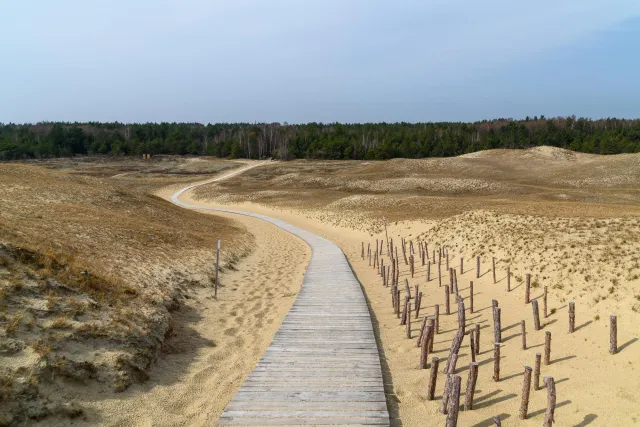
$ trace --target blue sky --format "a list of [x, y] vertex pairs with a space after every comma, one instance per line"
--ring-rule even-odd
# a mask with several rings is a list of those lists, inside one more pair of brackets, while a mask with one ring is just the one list
[[226, 1], [204, 0], [109, 0], [0, 0], [0, 53], [0, 122], [73, 121], [196, 121], [200, 122], [251, 121], [283, 122], [466, 121], [505, 117], [573, 115], [592, 117], [640, 117], [640, 0], [539, 0], [532, 2], [497, 0], [230, 0]]

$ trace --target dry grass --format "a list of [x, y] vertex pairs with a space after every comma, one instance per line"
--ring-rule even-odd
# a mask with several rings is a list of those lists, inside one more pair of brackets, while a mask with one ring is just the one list
[[249, 171], [234, 179], [201, 187], [195, 190], [195, 197], [223, 203], [236, 203], [248, 201], [269, 206], [311, 212], [318, 219], [349, 227], [379, 231], [381, 216], [393, 221], [428, 219], [440, 219], [479, 209], [490, 209], [499, 213], [559, 217], [624, 217], [640, 215], [640, 154], [630, 154], [611, 156], [587, 155], [549, 147], [539, 147], [531, 150], [493, 150], [455, 158], [414, 160], [398, 159], [387, 161], [298, 161], [274, 164]]
[[[211, 286], [215, 262], [215, 247], [218, 236], [223, 239], [222, 268], [230, 268], [251, 250], [252, 237], [245, 228], [231, 220], [203, 215], [176, 207], [157, 197], [120, 184], [118, 180], [84, 176], [19, 164], [3, 164], [0, 168], [0, 319], [0, 396], [0, 424], [22, 425], [27, 417], [40, 419], [52, 414], [62, 395], [58, 391], [66, 378], [81, 383], [90, 380], [100, 381], [116, 390], [122, 390], [145, 377], [144, 372], [151, 366], [172, 326], [170, 313], [192, 289]], [[141, 180], [139, 187], [156, 186], [162, 180], [158, 177], [150, 181]], [[205, 172], [225, 169], [227, 165], [210, 166]]]

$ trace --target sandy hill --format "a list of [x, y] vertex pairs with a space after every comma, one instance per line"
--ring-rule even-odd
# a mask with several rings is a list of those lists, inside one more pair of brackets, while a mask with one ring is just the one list
[[172, 327], [170, 312], [193, 287], [211, 286], [214, 274], [216, 237], [223, 237], [223, 265], [227, 268], [249, 252], [252, 238], [245, 228], [228, 219], [210, 217], [178, 208], [159, 198], [116, 185], [111, 180], [71, 175], [31, 166], [2, 164], [0, 172], [0, 425], [23, 423], [26, 418], [41, 419], [54, 414], [69, 416], [79, 415], [81, 411], [68, 397], [67, 391], [95, 384], [120, 391], [145, 376]]

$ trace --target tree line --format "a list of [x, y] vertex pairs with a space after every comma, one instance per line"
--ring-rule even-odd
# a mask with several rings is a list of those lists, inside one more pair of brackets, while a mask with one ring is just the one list
[[110, 155], [173, 154], [213, 155], [220, 157], [259, 159], [269, 157], [284, 159], [306, 158], [315, 159], [374, 159], [443, 157], [496, 148], [524, 148], [547, 145], [588, 153], [610, 154], [640, 152], [640, 119], [617, 119], [613, 118], [594, 120], [586, 118], [566, 117], [546, 118], [542, 116], [522, 120], [502, 119], [469, 123], [442, 122], [434, 123], [309, 123], [305, 124], [255, 123], [220, 123], [214, 124], [186, 123], [77, 123], [45, 122], [34, 124], [0, 124], [0, 159], [4, 160], [97, 154]]

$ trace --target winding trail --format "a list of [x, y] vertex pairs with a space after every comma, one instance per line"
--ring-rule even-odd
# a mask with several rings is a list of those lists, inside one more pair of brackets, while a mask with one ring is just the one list
[[289, 425], [388, 426], [389, 422], [378, 350], [367, 305], [359, 283], [341, 249], [334, 243], [320, 236], [277, 219], [254, 213], [195, 205], [178, 200], [181, 194], [200, 185], [223, 180], [265, 163], [258, 163], [217, 178], [194, 184], [175, 192], [170, 198], [173, 203], [189, 209], [226, 212], [254, 217], [270, 223], [299, 237], [312, 248], [312, 256], [306, 270], [302, 288], [269, 347], [222, 414], [218, 425]]

